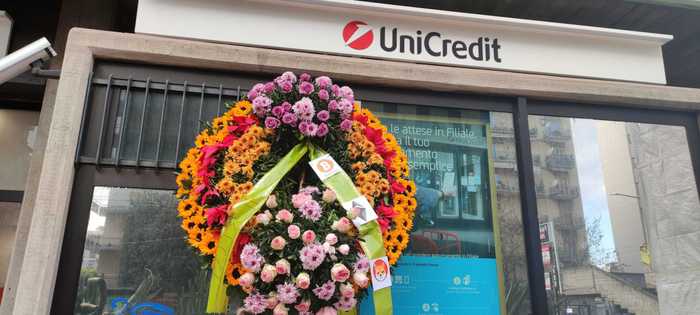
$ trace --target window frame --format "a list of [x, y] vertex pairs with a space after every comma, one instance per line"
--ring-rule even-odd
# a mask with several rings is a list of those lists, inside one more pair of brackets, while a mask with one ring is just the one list
[[[362, 96], [362, 100], [463, 109], [512, 113], [517, 167], [519, 171], [518, 179], [519, 185], [530, 299], [533, 314], [548, 314], [543, 265], [539, 235], [539, 227], [533, 159], [530, 143], [530, 128], [527, 115], [541, 115], [683, 126], [686, 132], [697, 189], [700, 193], [700, 170], [698, 166], [700, 155], [700, 131], [695, 113], [691, 111], [673, 111], [665, 109], [643, 109], [606, 104], [559, 102], [554, 100], [532, 99], [514, 94], [510, 96], [494, 96], [472, 93], [459, 93], [428, 90], [410, 90], [391, 87], [354, 85], [356, 95]], [[72, 314], [84, 245], [93, 187], [98, 186], [175, 190], [175, 176], [172, 171], [157, 168], [99, 165], [80, 162], [76, 153], [76, 169], [58, 270], [51, 310], [52, 314]], [[123, 64], [123, 71], [148, 72], [146, 66], [135, 64]], [[95, 66], [95, 72], [104, 74], [105, 67], [100, 68], [99, 60]], [[84, 120], [81, 124], [80, 139], [85, 136]], [[83, 119], [91, 108], [94, 104], [86, 104]], [[170, 71], [188, 71], [172, 67], [165, 67]], [[259, 73], [250, 77], [260, 77]], [[77, 152], [81, 152], [80, 143]], [[209, 73], [198, 69], [203, 74]]]

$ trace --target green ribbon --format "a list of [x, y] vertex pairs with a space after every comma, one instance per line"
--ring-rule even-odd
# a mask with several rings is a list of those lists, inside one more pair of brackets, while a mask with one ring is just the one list
[[258, 211], [262, 207], [281, 179], [304, 157], [308, 150], [307, 144], [301, 143], [291, 149], [272, 169], [267, 172], [239, 202], [235, 204], [233, 213], [227, 220], [222, 230], [214, 260], [213, 270], [211, 278], [207, 308], [207, 313], [225, 313], [228, 302], [224, 280], [227, 266], [230, 260], [235, 243], [239, 233], [243, 227]]
[[[311, 161], [327, 153], [309, 142], [296, 144], [271, 170], [269, 170], [240, 201], [234, 205], [234, 211], [223, 227], [216, 252], [210, 286], [207, 308], [207, 313], [224, 313], [228, 304], [228, 297], [226, 293], [225, 274], [239, 232], [264, 204], [279, 182], [304, 156], [309, 151]], [[362, 240], [361, 245], [365, 253], [370, 260], [386, 256], [383, 244], [383, 239], [380, 228], [377, 222], [373, 220], [359, 227], [359, 233]], [[335, 192], [339, 202], [344, 203], [361, 196], [355, 187], [353, 181], [345, 172], [341, 171], [325, 179], [324, 184]], [[391, 288], [387, 287], [373, 292], [375, 315], [392, 315], [392, 305]], [[340, 314], [353, 315], [357, 314], [356, 308], [350, 311], [342, 312]]]
[[[359, 227], [359, 233], [362, 240], [360, 244], [364, 251], [366, 256], [371, 260], [384, 257], [386, 256], [381, 230], [379, 224], [375, 219], [364, 224]], [[338, 200], [341, 203], [349, 202], [358, 197], [362, 196], [355, 186], [351, 178], [344, 171], [340, 171], [323, 180], [324, 184], [335, 192]], [[376, 315], [392, 315], [393, 309], [391, 291], [391, 287], [387, 287], [373, 291], [374, 306]], [[314, 160], [326, 154], [323, 150], [314, 145], [310, 144], [309, 151], [310, 159]]]

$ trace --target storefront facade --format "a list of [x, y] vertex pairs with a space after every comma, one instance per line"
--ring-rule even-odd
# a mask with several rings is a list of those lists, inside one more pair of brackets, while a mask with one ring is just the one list
[[[140, 255], [160, 248], [127, 248], [150, 229], [133, 223], [154, 220], [170, 205], [168, 192], [175, 187], [172, 171], [203, 121], [216, 116], [226, 102], [240, 98], [241, 91], [284, 70], [327, 75], [353, 86], [363, 105], [373, 110], [398, 137], [411, 158], [414, 180], [428, 192], [436, 191], [432, 206], [419, 207], [409, 255], [394, 276], [395, 289], [405, 295], [395, 301], [397, 314], [564, 314], [599, 314], [576, 309], [577, 299], [585, 302], [588, 296], [613, 298], [604, 290], [631, 292], [627, 308], [640, 307], [652, 314], [684, 314], [695, 310], [697, 271], [692, 264], [697, 247], [697, 168], [700, 141], [697, 114], [700, 91], [666, 86], [660, 49], [664, 36], [530, 24], [520, 21], [493, 21], [495, 29], [466, 34], [440, 29], [440, 23], [429, 24], [430, 30], [409, 23], [419, 13], [433, 20], [440, 12], [379, 12], [399, 19], [395, 21], [372, 21], [369, 9], [327, 2], [350, 13], [329, 29], [346, 52], [306, 47], [302, 42], [273, 44], [291, 38], [284, 34], [262, 37], [263, 42], [246, 42], [243, 36], [237, 44], [219, 44], [198, 40], [73, 29], [70, 34], [37, 186], [33, 193], [34, 216], [14, 298], [13, 314], [72, 313], [82, 289], [81, 273], [90, 268], [102, 275], [110, 294], [138, 285], [142, 278], [126, 279], [151, 263], [137, 262]], [[622, 124], [629, 141], [628, 154], [637, 158], [629, 172], [605, 180], [605, 187], [613, 187], [615, 179], [632, 173], [632, 191], [608, 191], [608, 195], [626, 193], [636, 200], [652, 272], [636, 271], [653, 275], [657, 296], [626, 287], [620, 277], [588, 264], [592, 239], [584, 213], [586, 194], [580, 178], [590, 170], [576, 165], [575, 118]], [[157, 32], [158, 19], [147, 14], [155, 2], [144, 1], [142, 14], [155, 25], [137, 24], [137, 32], [231, 42], [216, 32], [201, 35], [188, 23]], [[374, 27], [366, 58], [357, 58], [354, 45], [365, 46], [363, 34], [353, 35], [362, 25], [355, 20]], [[174, 284], [159, 303], [177, 308], [183, 295]], [[387, 52], [389, 29], [395, 25], [398, 49], [405, 43], [405, 55]], [[601, 163], [605, 177], [620, 169], [618, 155]], [[191, 265], [195, 258], [176, 255], [178, 248], [163, 258]], [[436, 58], [428, 52], [453, 54], [442, 61], [404, 57], [410, 51], [420, 58]], [[158, 236], [177, 245], [177, 231], [155, 231]], [[618, 46], [604, 52], [611, 42], [593, 38], [595, 34], [616, 37]], [[507, 29], [516, 26], [526, 34], [546, 34], [539, 40], [523, 37]], [[191, 275], [186, 273], [163, 282], [186, 282]], [[423, 29], [423, 56], [420, 52], [417, 29]], [[590, 282], [613, 282], [611, 287], [583, 285]], [[290, 3], [298, 9], [310, 9], [308, 2]], [[182, 267], [176, 264], [160, 271], [165, 274]], [[614, 133], [600, 136], [600, 148]], [[561, 49], [573, 43], [581, 45], [576, 50]], [[630, 217], [612, 218], [611, 226]], [[133, 211], [135, 204], [154, 206]], [[424, 286], [433, 277], [445, 280]], [[527, 54], [537, 47], [543, 54]], [[253, 2], [258, 6], [271, 6], [265, 2]], [[295, 32], [293, 19], [288, 31]], [[680, 257], [675, 263], [666, 257]]]

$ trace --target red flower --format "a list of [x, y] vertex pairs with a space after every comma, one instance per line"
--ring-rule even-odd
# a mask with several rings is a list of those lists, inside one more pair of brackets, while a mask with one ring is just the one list
[[383, 145], [384, 142], [382, 130], [369, 127], [368, 127], [366, 128], [365, 129], [365, 136], [366, 136], [368, 140], [372, 141], [375, 145]]
[[396, 216], [397, 215], [393, 208], [394, 207], [387, 206], [382, 201], [378, 207], [377, 206], [377, 211], [378, 217], [382, 217], [390, 219]]
[[358, 113], [354, 113], [353, 116], [353, 120], [357, 121], [366, 126], [368, 123], [368, 117], [362, 114]]
[[386, 218], [378, 218], [377, 221], [380, 226], [382, 232], [386, 232], [389, 229], [391, 220]]
[[207, 225], [211, 226], [215, 223], [222, 225], [224, 224], [227, 218], [227, 211], [228, 205], [224, 204], [213, 208], [206, 209], [205, 215], [207, 218]]
[[393, 181], [391, 184], [391, 189], [393, 193], [397, 193], [400, 194], [404, 192], [406, 188], [403, 185], [396, 181]]

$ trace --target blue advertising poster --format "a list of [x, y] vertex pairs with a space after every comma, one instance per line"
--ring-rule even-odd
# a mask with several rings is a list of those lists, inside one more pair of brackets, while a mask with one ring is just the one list
[[[405, 255], [401, 258], [393, 272], [392, 277], [393, 284], [392, 291], [394, 314], [409, 315], [500, 315], [499, 292], [496, 259], [449, 257], [434, 257]], [[360, 315], [374, 314], [371, 293], [363, 302], [360, 307]]]

